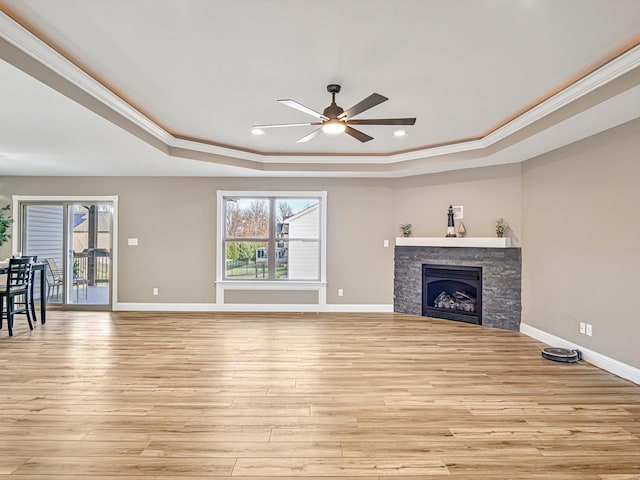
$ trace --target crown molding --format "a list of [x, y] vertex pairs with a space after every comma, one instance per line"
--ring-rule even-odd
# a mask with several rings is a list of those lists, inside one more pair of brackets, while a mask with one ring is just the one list
[[503, 126], [483, 137], [482, 141], [489, 146], [509, 136], [556, 111], [621, 76], [640, 66], [640, 45], [635, 46], [589, 74], [517, 117]]
[[267, 164], [286, 164], [309, 163], [310, 159], [316, 164], [349, 164], [386, 165], [484, 149], [504, 139], [630, 71], [640, 66], [640, 45], [636, 45], [599, 68], [480, 139], [454, 143], [387, 155], [343, 155], [339, 154], [325, 155], [314, 154], [302, 155], [286, 155], [255, 152], [174, 136], [135, 108], [15, 21], [4, 12], [0, 12], [0, 36], [17, 48], [157, 139], [169, 147]]
[[259, 153], [255, 153], [237, 149], [215, 145], [208, 143], [176, 137], [163, 130], [169, 138], [165, 143], [170, 147], [191, 150], [197, 152], [236, 158], [244, 160], [259, 162], [263, 162], [264, 156]]
[[163, 142], [167, 143], [172, 136], [167, 132], [93, 78], [66, 58], [12, 19], [2, 11], [0, 17], [0, 36], [20, 50], [110, 108]]

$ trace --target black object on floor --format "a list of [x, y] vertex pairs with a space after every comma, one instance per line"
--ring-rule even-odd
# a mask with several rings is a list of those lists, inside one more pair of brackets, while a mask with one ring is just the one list
[[582, 359], [582, 353], [578, 350], [569, 349], [552, 347], [547, 347], [542, 349], [542, 357], [554, 361], [571, 363], [576, 362]]

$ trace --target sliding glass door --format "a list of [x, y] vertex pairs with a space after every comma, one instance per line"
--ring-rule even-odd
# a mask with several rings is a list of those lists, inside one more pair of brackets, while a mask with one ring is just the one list
[[77, 306], [88, 307], [107, 308], [111, 305], [113, 226], [113, 205], [109, 202], [48, 202], [44, 203], [21, 203], [21, 242], [23, 255], [37, 255], [39, 261], [48, 263], [47, 274], [48, 288], [46, 293], [48, 303], [57, 304], [67, 307]]
[[90, 305], [108, 305], [110, 301], [112, 234], [112, 206], [105, 204], [97, 204], [71, 204], [67, 205], [68, 250], [66, 270], [70, 272], [67, 283], [68, 303]]

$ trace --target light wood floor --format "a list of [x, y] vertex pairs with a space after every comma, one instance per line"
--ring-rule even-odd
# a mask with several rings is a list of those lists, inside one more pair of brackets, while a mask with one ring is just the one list
[[569, 365], [542, 360], [539, 343], [520, 334], [452, 322], [395, 314], [182, 314], [75, 312], [52, 311], [47, 324], [30, 332], [19, 315], [14, 338], [7, 338], [6, 326], [0, 333], [0, 478], [35, 479], [112, 479], [299, 478], [334, 479], [348, 477], [414, 479], [571, 479], [628, 480], [640, 478], [640, 387], [584, 363]]

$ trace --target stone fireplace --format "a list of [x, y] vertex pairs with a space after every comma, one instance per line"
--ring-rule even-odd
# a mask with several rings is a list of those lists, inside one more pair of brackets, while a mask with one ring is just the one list
[[[460, 239], [396, 238], [394, 273], [394, 312], [418, 315], [435, 316], [492, 327], [518, 331], [521, 318], [521, 249], [510, 247], [506, 239], [480, 239], [468, 238]], [[431, 276], [423, 290], [426, 269], [431, 269]], [[464, 278], [472, 271], [476, 271], [475, 278]], [[471, 312], [475, 298], [475, 312]]]

